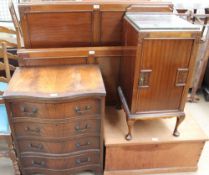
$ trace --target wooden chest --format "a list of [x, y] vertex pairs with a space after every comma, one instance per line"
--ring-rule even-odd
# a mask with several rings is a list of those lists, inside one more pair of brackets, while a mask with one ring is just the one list
[[137, 123], [133, 129], [134, 139], [128, 142], [123, 138], [128, 129], [125, 120], [125, 114], [123, 110], [117, 110], [111, 107], [106, 107], [106, 115], [104, 123], [104, 136], [106, 152], [105, 161], [105, 175], [129, 175], [170, 173], [179, 172], [193, 171], [197, 170], [198, 163], [201, 153], [206, 141], [208, 140], [208, 136], [204, 133], [193, 118], [194, 117], [189, 110], [186, 111], [187, 117], [182, 125], [180, 129], [181, 133], [182, 133], [180, 137], [174, 137], [170, 134], [173, 127], [173, 119], [158, 119], [151, 121], [142, 121]]
[[8, 90], [4, 94], [4, 98], [6, 102], [12, 134], [16, 148], [22, 174], [27, 175], [41, 174], [50, 175], [63, 175], [78, 172], [87, 171], [92, 171], [98, 174], [103, 173], [103, 139], [102, 122], [104, 113], [105, 101], [105, 90], [100, 70], [97, 66], [91, 65], [81, 65], [79, 66], [33, 67], [24, 67], [18, 68], [10, 82]]
[[152, 119], [152, 118], [163, 117], [177, 116], [178, 120], [174, 131], [174, 135], [179, 135], [177, 130], [184, 117], [184, 107], [189, 87], [194, 66], [200, 33], [200, 27], [193, 25], [182, 19], [172, 14], [151, 14], [127, 13], [124, 20], [124, 57], [122, 57], [120, 67], [120, 86], [119, 91], [123, 105], [127, 114], [127, 118], [129, 127], [129, 137], [131, 140], [131, 128], [135, 120]]

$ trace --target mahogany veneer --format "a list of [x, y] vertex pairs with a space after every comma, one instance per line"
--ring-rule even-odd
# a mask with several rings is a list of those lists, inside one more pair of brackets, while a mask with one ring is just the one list
[[59, 174], [66, 174], [85, 171], [92, 171], [98, 174], [103, 173], [103, 137], [102, 122], [104, 113], [105, 101], [105, 90], [100, 70], [97, 65], [86, 65], [68, 66], [34, 67], [21, 67], [16, 70], [10, 82], [9, 87], [5, 92], [3, 96], [5, 100], [8, 113], [13, 138], [22, 173], [23, 175], [46, 174], [44, 175]]

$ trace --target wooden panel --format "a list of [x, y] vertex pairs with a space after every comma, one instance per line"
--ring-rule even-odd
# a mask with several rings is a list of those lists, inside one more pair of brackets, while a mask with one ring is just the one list
[[97, 59], [97, 63], [99, 64], [102, 74], [103, 79], [105, 86], [105, 88], [107, 92], [106, 99], [106, 103], [109, 105], [115, 105], [118, 101], [117, 89], [119, 81], [119, 73], [120, 61], [120, 57], [116, 57], [118, 56], [114, 57], [98, 57]]
[[198, 170], [198, 167], [194, 166], [196, 167], [173, 167], [163, 168], [147, 169], [130, 170], [116, 170], [108, 171], [104, 171], [104, 175], [135, 175], [144, 174], [142, 175], [149, 174], [154, 174], [171, 173], [175, 173], [180, 172], [178, 173], [187, 172], [194, 172]]
[[101, 45], [121, 45], [122, 33], [123, 28], [122, 25], [123, 20], [124, 12], [113, 12], [109, 11], [111, 12], [101, 12]]
[[[69, 57], [65, 58], [61, 58], [63, 59], [57, 58], [53, 58], [53, 62], [51, 58], [44, 58], [40, 59], [40, 58], [27, 59], [20, 60], [19, 61], [19, 65], [22, 66], [23, 63], [26, 67], [27, 66], [36, 66], [40, 65], [44, 66], [48, 66], [50, 62], [50, 65], [65, 65], [67, 64], [72, 65], [76, 65], [87, 64], [87, 59], [88, 61], [87, 57], [72, 57], [68, 58]], [[24, 64], [23, 61], [23, 60], [24, 60]]]
[[23, 121], [14, 123], [14, 129], [16, 138], [48, 138], [53, 139], [60, 138], [67, 138], [71, 137], [75, 135], [79, 135], [91, 133], [99, 135], [100, 131], [100, 119], [86, 119], [86, 117], [84, 121], [83, 119], [73, 120], [68, 122], [62, 123], [64, 122], [56, 122], [50, 123], [39, 121], [41, 122]]
[[156, 111], [165, 110], [178, 110], [180, 105], [182, 93], [184, 89], [184, 86], [177, 86], [176, 81], [178, 81], [177, 78], [181, 79], [178, 74], [178, 69], [185, 69], [189, 67], [189, 64], [191, 55], [191, 51], [193, 44], [193, 40], [167, 40], [159, 39], [157, 40], [144, 40], [143, 43], [140, 64], [138, 75], [143, 74], [139, 71], [146, 70], [151, 70], [149, 80], [149, 87], [144, 87], [138, 88], [138, 98], [136, 112]]
[[184, 143], [162, 144], [140, 145], [109, 147], [107, 147], [106, 152], [106, 159], [105, 170], [127, 170], [155, 168], [178, 167], [195, 167], [199, 159], [199, 154], [203, 147], [204, 143], [199, 143], [193, 142], [195, 143]]
[[69, 12], [67, 13], [37, 13], [27, 14], [27, 23], [29, 39], [31, 41], [30, 46], [26, 45], [26, 47], [38, 48], [55, 47], [61, 47], [74, 46], [72, 47], [81, 46], [90, 46], [92, 42], [92, 12]]
[[123, 53], [123, 57], [121, 58], [120, 69], [120, 79], [119, 83], [122, 88], [129, 106], [129, 108], [131, 108], [132, 100], [133, 91], [134, 77], [135, 68], [137, 59], [136, 60], [137, 54], [138, 36], [138, 34], [136, 30], [126, 23], [128, 22], [124, 20], [123, 27], [124, 28], [123, 37], [124, 43], [123, 43], [125, 47]]
[[21, 153], [21, 155], [30, 154], [69, 154], [70, 152], [74, 152], [86, 150], [91, 149], [99, 149], [100, 147], [100, 142], [99, 144], [100, 139], [99, 137], [91, 136], [86, 136], [84, 137], [75, 137], [72, 139], [66, 140], [66, 139], [62, 141], [56, 141], [58, 142], [47, 140], [49, 141], [43, 140], [38, 139], [40, 140], [29, 139], [19, 140], [18, 145], [19, 145], [19, 149]]
[[118, 100], [117, 94], [118, 80], [119, 73], [120, 59], [123, 53], [123, 47], [119, 46], [115, 47], [111, 47], [90, 47], [76, 48], [42, 49], [23, 49], [18, 51], [19, 57], [21, 58], [18, 63], [22, 66], [36, 66], [51, 65], [68, 64], [77, 63], [82, 64], [85, 60], [87, 61], [90, 55], [89, 54], [90, 51], [94, 51], [95, 53], [92, 57], [95, 57], [95, 61], [99, 66], [101, 70], [103, 78], [107, 92], [107, 94], [106, 98], [107, 104], [112, 105], [116, 104]]
[[90, 99], [86, 98], [88, 99], [83, 99], [72, 101], [74, 102], [62, 103], [47, 103], [31, 102], [19, 101], [11, 103], [11, 108], [13, 113], [13, 117], [16, 118], [24, 117], [28, 118], [32, 118], [53, 119], [60, 119], [60, 117], [67, 119], [67, 118], [76, 117], [82, 117], [90, 115], [99, 115], [101, 111], [99, 107], [99, 100], [95, 99]]
[[41, 156], [23, 156], [21, 159], [24, 168], [28, 168], [30, 167], [37, 168], [50, 169], [63, 170], [72, 168], [81, 167], [87, 165], [98, 164], [99, 162], [99, 152], [93, 151], [90, 151], [77, 155], [65, 157], [60, 157], [54, 156], [56, 157], [50, 156], [51, 157]]
[[[54, 1], [52, 3], [45, 1], [28, 1], [20, 2], [19, 7], [21, 21], [26, 48], [56, 47], [79, 46], [87, 46], [95, 45], [93, 46], [104, 45], [121, 45], [122, 23], [122, 18], [126, 11], [133, 5], [141, 5], [145, 8], [149, 9], [153, 9], [153, 11], [170, 11], [165, 9], [173, 8], [171, 2], [156, 2], [132, 0], [130, 1], [91, 1], [93, 0], [86, 1], [86, 0], [77, 2], [75, 1]], [[87, 13], [91, 13], [91, 20], [90, 22]], [[37, 33], [41, 32], [43, 38], [39, 37]], [[76, 29], [79, 31], [74, 36], [73, 34]], [[98, 5], [95, 9], [94, 5]], [[73, 28], [71, 24], [75, 24]], [[76, 14], [78, 18], [74, 17]], [[62, 37], [60, 33], [63, 33]], [[54, 39], [58, 39], [55, 42]]]

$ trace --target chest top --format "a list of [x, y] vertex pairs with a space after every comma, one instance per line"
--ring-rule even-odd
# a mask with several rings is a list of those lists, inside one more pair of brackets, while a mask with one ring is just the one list
[[126, 14], [126, 19], [133, 25], [138, 29], [136, 30], [144, 31], [148, 30], [165, 31], [201, 31], [201, 30], [200, 26], [196, 25], [194, 25], [186, 21], [175, 15], [171, 14], [149, 14], [131, 13], [131, 12]]
[[30, 98], [51, 99], [55, 100], [56, 99], [65, 99], [78, 97], [99, 95], [104, 96], [106, 92], [103, 81], [100, 71], [99, 67], [95, 65], [84, 65], [72, 66], [66, 65], [68, 66], [44, 67], [23, 67], [16, 69], [15, 73], [10, 81], [8, 89], [4, 93], [3, 97], [8, 99], [11, 98]]

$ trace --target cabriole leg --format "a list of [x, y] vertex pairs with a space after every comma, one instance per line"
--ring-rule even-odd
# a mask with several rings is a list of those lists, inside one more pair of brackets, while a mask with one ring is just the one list
[[127, 119], [128, 131], [128, 133], [125, 138], [126, 138], [127, 142], [128, 141], [132, 140], [132, 129], [135, 122], [136, 121], [130, 120]]
[[173, 134], [173, 135], [177, 137], [180, 136], [180, 132], [178, 130], [179, 125], [182, 123], [185, 118], [185, 115], [180, 115], [182, 116], [178, 116], [176, 122], [175, 128]]

